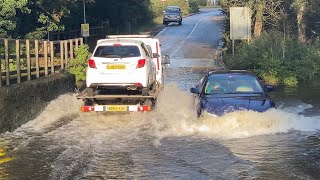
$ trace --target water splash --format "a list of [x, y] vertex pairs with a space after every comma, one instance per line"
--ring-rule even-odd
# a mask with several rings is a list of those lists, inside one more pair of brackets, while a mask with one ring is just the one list
[[159, 104], [158, 114], [163, 114], [161, 120], [157, 119], [161, 117], [155, 117], [156, 121], [153, 123], [157, 128], [156, 136], [160, 138], [171, 136], [182, 136], [195, 135], [204, 136], [210, 138], [220, 138], [224, 139], [235, 138], [244, 138], [248, 137], [268, 134], [287, 133], [293, 131], [316, 131], [320, 130], [320, 116], [308, 117], [297, 114], [302, 112], [306, 109], [312, 108], [312, 105], [298, 104], [294, 107], [279, 109], [273, 109], [263, 113], [248, 111], [241, 111], [229, 113], [221, 117], [215, 117], [208, 114], [202, 118], [198, 119], [195, 118], [194, 101], [193, 97], [188, 93], [180, 91], [173, 85], [167, 88], [159, 98], [160, 106]]
[[27, 132], [25, 131], [36, 133], [43, 133], [47, 131], [53, 127], [53, 126], [57, 126], [62, 123], [61, 121], [66, 119], [66, 117], [71, 117], [80, 112], [81, 106], [84, 103], [80, 100], [76, 100], [76, 94], [65, 94], [60, 96], [56, 99], [50, 102], [44, 109], [44, 110], [38, 117], [31, 121], [23, 125], [15, 131], [15, 133], [22, 132]]

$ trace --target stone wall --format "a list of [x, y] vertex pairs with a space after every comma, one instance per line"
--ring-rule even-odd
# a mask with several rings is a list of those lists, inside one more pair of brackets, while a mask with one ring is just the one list
[[61, 74], [54, 74], [52, 77], [42, 78], [13, 85], [0, 87], [0, 133], [14, 130], [18, 127], [27, 122], [37, 117], [44, 109], [48, 103], [56, 98], [60, 95], [65, 94], [69, 92], [74, 92], [75, 88], [75, 76], [67, 73]]

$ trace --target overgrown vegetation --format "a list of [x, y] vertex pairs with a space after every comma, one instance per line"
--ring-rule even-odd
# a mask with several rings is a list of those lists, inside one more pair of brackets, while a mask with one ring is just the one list
[[192, 1], [196, 2], [198, 6], [206, 6], [208, 1], [206, 0], [194, 0]]
[[192, 0], [190, 1], [189, 2], [189, 12], [191, 13], [195, 13], [199, 12], [199, 6], [197, 2], [198, 1]]
[[74, 60], [70, 62], [70, 68], [69, 66], [70, 73], [74, 74], [76, 76], [76, 80], [77, 82], [81, 81], [85, 81], [86, 71], [89, 54], [89, 46], [85, 44], [86, 45], [79, 46], [79, 48], [74, 50], [75, 54], [75, 58]]
[[320, 66], [319, 53], [312, 43], [302, 44], [295, 37], [285, 36], [281, 33], [275, 32], [270, 33], [264, 33], [261, 37], [253, 39], [249, 44], [243, 43], [238, 46], [234, 57], [231, 55], [225, 56], [225, 62], [227, 66], [232, 69], [241, 69], [250, 70], [256, 73], [261, 77], [262, 77], [267, 84], [283, 84], [287, 86], [296, 86], [299, 81], [305, 81], [314, 77], [318, 73]]
[[[320, 17], [320, 1], [312, 0], [291, 0], [287, 1], [273, 0], [268, 1], [264, 0], [257, 1], [253, 0], [239, 1], [235, 1], [221, 0], [220, 3], [227, 18], [225, 29], [226, 31], [223, 36], [225, 43], [226, 63], [228, 68], [237, 69], [245, 69], [254, 71], [265, 81], [270, 84], [283, 84], [287, 86], [295, 86], [299, 83], [314, 77], [320, 72], [320, 66], [319, 39], [320, 27], [317, 22]], [[232, 53], [231, 49], [231, 41], [229, 37], [229, 7], [237, 6], [241, 7], [246, 6], [251, 9], [252, 17], [252, 31], [253, 39], [249, 42], [237, 42], [235, 56], [229, 55]]]

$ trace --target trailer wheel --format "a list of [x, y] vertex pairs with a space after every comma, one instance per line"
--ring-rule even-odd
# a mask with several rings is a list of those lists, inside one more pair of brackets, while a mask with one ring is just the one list
[[93, 101], [88, 99], [84, 101], [84, 105], [87, 106], [92, 106], [93, 105]]
[[87, 95], [89, 96], [93, 96], [94, 95], [94, 91], [93, 88], [86, 88]]
[[157, 103], [157, 99], [146, 99], [143, 103], [143, 105], [149, 106], [153, 109], [156, 108]]

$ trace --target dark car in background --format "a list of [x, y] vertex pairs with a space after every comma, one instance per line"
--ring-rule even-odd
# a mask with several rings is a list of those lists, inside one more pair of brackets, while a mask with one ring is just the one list
[[201, 79], [201, 82], [195, 88], [191, 88], [190, 92], [196, 95], [196, 103], [197, 117], [201, 116], [206, 112], [213, 115], [220, 116], [230, 112], [244, 110], [250, 110], [258, 112], [264, 112], [270, 109], [275, 107], [275, 104], [266, 93], [273, 90], [273, 86], [263, 86], [260, 82], [258, 78], [253, 73], [246, 71], [213, 71], [208, 73], [207, 73], [205, 77]]
[[169, 23], [174, 22], [178, 23], [180, 26], [182, 23], [182, 12], [180, 7], [178, 6], [167, 6], [164, 12], [163, 19], [163, 24], [167, 26]]

